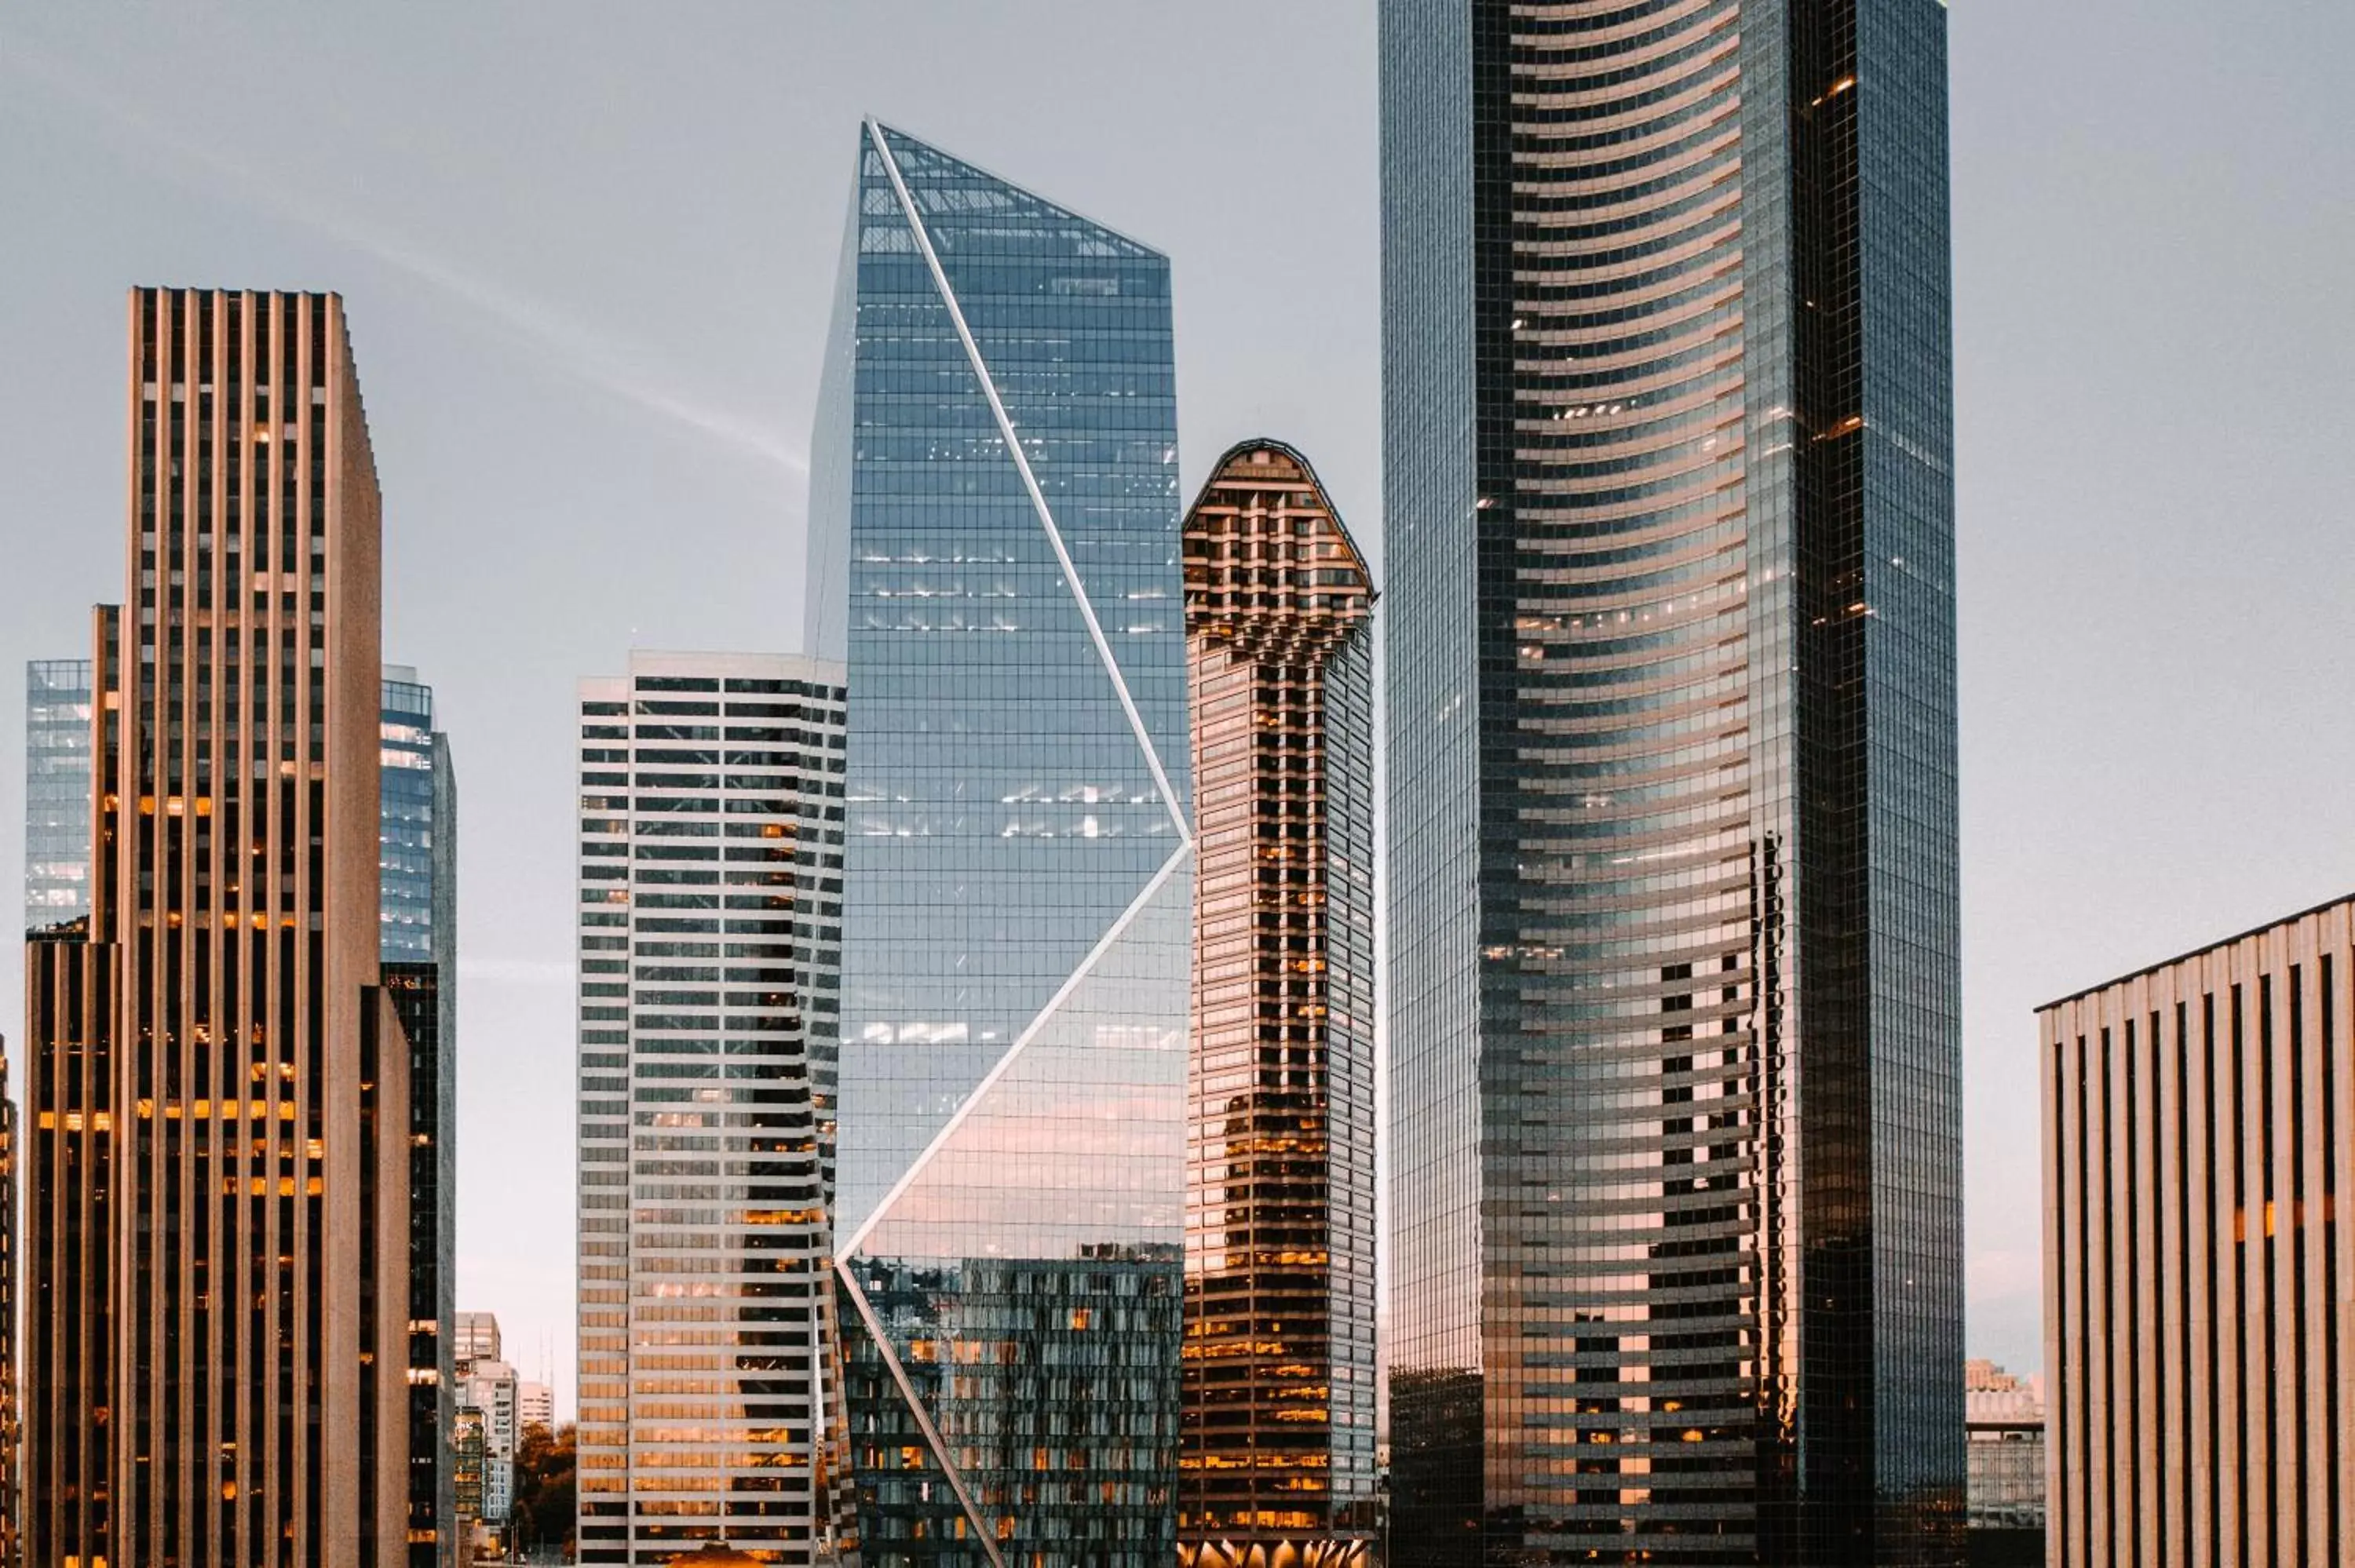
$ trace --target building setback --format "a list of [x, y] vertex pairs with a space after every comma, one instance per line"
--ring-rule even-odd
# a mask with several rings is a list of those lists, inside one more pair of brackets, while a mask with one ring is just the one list
[[[787, 1564], [832, 1563], [847, 1544], [837, 1509], [847, 1509], [830, 1268], [842, 842], [843, 675], [839, 664], [790, 656], [634, 652], [628, 675], [581, 683], [578, 1556], [582, 1563], [644, 1564], [718, 1542]], [[484, 1517], [505, 1512], [514, 1437], [514, 1371], [500, 1362], [505, 1407], [485, 1419]], [[489, 1363], [498, 1354], [496, 1325], [466, 1323], [461, 1337]]]
[[30, 1179], [27, 1390], [27, 1552], [33, 1561], [388, 1565], [407, 1560], [410, 1437], [406, 1391], [408, 1048], [378, 970], [379, 518], [376, 477], [340, 301], [334, 296], [140, 289], [131, 294], [128, 394], [131, 474], [126, 604], [97, 611], [92, 673], [90, 910], [87, 918], [34, 932], [28, 944]]
[[2355, 1174], [2355, 896], [2310, 910], [2050, 1004], [2039, 1011], [2044, 1110], [2046, 1360], [2051, 1381], [2049, 1543], [2055, 1568], [2106, 1563], [2344, 1563], [2355, 1548], [2355, 1260], [2344, 1211]]
[[1367, 1563], [1376, 1538], [1373, 1081], [1375, 1014], [1372, 588], [1365, 564], [1305, 458], [1279, 442], [1256, 440], [1225, 453], [1184, 521], [1183, 550], [1198, 841], [1192, 1019], [1189, 1042], [1186, 1282], [1178, 1560], [1196, 1568], [1315, 1567]]
[[868, 1568], [1049, 1562], [1163, 1568], [1174, 1552], [1183, 1231], [1185, 1040], [1192, 874], [1168, 260], [1153, 249], [884, 125], [862, 126], [855, 192], [813, 447], [809, 616], [818, 651], [848, 662], [840, 1277], [862, 1551]]
[[1958, 1561], [1965, 1481], [1945, 29], [1941, 0], [1385, 0], [1380, 7], [1391, 1017], [1393, 1555], [1423, 1568], [1485, 1563], [1915, 1564]]

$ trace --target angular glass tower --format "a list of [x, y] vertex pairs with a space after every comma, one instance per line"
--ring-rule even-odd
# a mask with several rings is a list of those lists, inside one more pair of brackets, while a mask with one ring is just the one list
[[1392, 1014], [1394, 1553], [1401, 1563], [1913, 1563], [1959, 1562], [1963, 1440], [1951, 401], [1944, 5], [1937, 0], [1383, 1], [1381, 31]]
[[849, 683], [838, 1237], [853, 1456], [867, 1563], [1167, 1564], [1174, 1537], [1191, 853], [1168, 261], [1154, 250], [891, 130], [866, 124], [814, 448], [809, 615], [818, 652], [847, 659]]

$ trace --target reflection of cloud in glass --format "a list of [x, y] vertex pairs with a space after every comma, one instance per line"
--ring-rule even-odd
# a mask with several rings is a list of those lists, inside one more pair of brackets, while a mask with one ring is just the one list
[[986, 1087], [883, 1213], [858, 1250], [867, 1256], [1072, 1258], [1082, 1246], [1111, 1242], [1174, 1244], [1182, 1236], [1184, 1033], [1161, 1019], [1184, 1018], [1186, 972], [1168, 961], [1185, 938], [1189, 889], [1174, 878], [1149, 900], [1001, 1075]]

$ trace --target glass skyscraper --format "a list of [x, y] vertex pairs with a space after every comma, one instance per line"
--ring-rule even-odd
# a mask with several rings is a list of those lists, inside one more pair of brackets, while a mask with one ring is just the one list
[[1939, 0], [1383, 0], [1381, 52], [1391, 952], [1393, 1555], [1401, 1563], [1920, 1563], [1959, 1562], [1964, 1479], [1945, 9]]
[[809, 617], [819, 652], [847, 659], [850, 695], [847, 794], [839, 1248], [853, 1458], [867, 1563], [1164, 1565], [1174, 1556], [1191, 855], [1169, 268], [1160, 253], [895, 131], [865, 124], [814, 449]]
[[[841, 865], [842, 678], [839, 664], [793, 656], [637, 652], [626, 674], [581, 684], [579, 921], [579, 1560], [584, 1563], [648, 1565], [721, 1544], [769, 1563], [818, 1566], [841, 1561], [844, 1496], [830, 1235]], [[475, 1377], [505, 1377], [504, 1409], [487, 1413], [483, 1512], [502, 1514], [514, 1427], [513, 1369], [475, 1360]], [[496, 1324], [475, 1321], [464, 1350], [497, 1357]]]
[[89, 659], [31, 661], [26, 670], [26, 758], [25, 922], [27, 931], [65, 926], [88, 916], [91, 907], [91, 736], [92, 665]]
[[380, 728], [379, 935], [385, 988], [400, 1017], [410, 1047], [410, 1208], [409, 1262], [410, 1556], [410, 1568], [438, 1568], [458, 1561], [459, 1543], [449, 1439], [456, 1404], [453, 1357], [456, 1100], [456, 787], [448, 736], [436, 728], [432, 692], [410, 667], [387, 665], [383, 673]]

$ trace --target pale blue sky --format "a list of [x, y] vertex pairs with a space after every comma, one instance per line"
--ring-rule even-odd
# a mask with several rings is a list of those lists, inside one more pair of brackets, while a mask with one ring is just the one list
[[[12, 6], [0, 23], [0, 885], [19, 875], [22, 662], [82, 652], [88, 604], [123, 592], [122, 291], [133, 283], [333, 288], [346, 293], [388, 505], [388, 653], [437, 685], [463, 787], [460, 1304], [498, 1312], [527, 1370], [548, 1344], [567, 1407], [571, 1380], [570, 691], [638, 646], [793, 646], [806, 441], [859, 117], [871, 112], [1164, 248], [1174, 257], [1186, 480], [1236, 438], [1281, 434], [1311, 453], [1361, 539], [1380, 538], [1374, 51], [1369, 2], [935, 4]], [[2037, 1362], [2034, 1002], [2355, 886], [2355, 733], [2344, 720], [2355, 475], [2355, 314], [2341, 295], [2355, 239], [2355, 143], [2344, 123], [2339, 68], [2355, 54], [2355, 8], [2320, 2], [1973, 0], [1953, 11], [1972, 1350]], [[0, 1020], [21, 1018], [21, 966], [0, 961]]]

